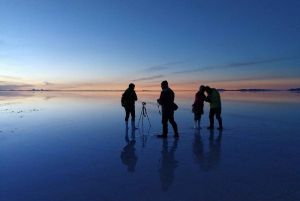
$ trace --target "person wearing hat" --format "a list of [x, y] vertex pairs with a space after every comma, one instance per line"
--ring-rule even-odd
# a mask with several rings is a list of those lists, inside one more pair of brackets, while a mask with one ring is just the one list
[[139, 100], [138, 99], [136, 94], [134, 90], [135, 86], [133, 83], [130, 83], [128, 88], [126, 89], [124, 93], [126, 96], [127, 97], [127, 101], [126, 105], [124, 105], [126, 115], [125, 117], [125, 121], [126, 129], [128, 129], [128, 121], [130, 114], [131, 116], [131, 125], [132, 129], [138, 129], [135, 126], [135, 101]]
[[177, 124], [174, 120], [174, 101], [175, 95], [173, 91], [169, 88], [168, 83], [166, 80], [161, 83], [162, 92], [161, 90], [160, 98], [156, 100], [162, 107], [162, 118], [163, 132], [161, 135], [157, 135], [157, 137], [166, 138], [168, 133], [168, 121], [170, 122], [173, 128], [174, 132], [174, 137], [179, 137], [178, 132]]
[[199, 88], [199, 90], [195, 95], [195, 100], [192, 106], [192, 111], [194, 114], [194, 128], [196, 129], [200, 129], [201, 127], [200, 128], [201, 117], [203, 113], [204, 101], [206, 97], [204, 93], [204, 90], [205, 88], [202, 84]]
[[210, 103], [210, 114], [209, 112], [210, 126], [206, 128], [209, 129], [214, 129], [214, 115], [216, 115], [216, 119], [218, 120], [219, 125], [218, 129], [221, 130], [223, 129], [222, 123], [221, 112], [221, 98], [219, 93], [215, 88], [211, 88], [208, 86], [205, 87], [205, 92], [207, 93], [207, 97], [206, 97], [205, 101]]

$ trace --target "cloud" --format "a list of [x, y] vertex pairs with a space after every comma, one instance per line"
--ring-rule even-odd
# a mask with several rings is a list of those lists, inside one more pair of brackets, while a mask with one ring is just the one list
[[21, 78], [8, 76], [0, 76], [0, 77], [8, 79], [12, 79], [21, 80]]
[[17, 90], [24, 90], [24, 88], [30, 89], [34, 87], [33, 85], [27, 84], [22, 84], [18, 85], [14, 84], [7, 84], [5, 85], [0, 85], [0, 90], [12, 90], [10, 89]]
[[260, 60], [245, 62], [234, 62], [226, 65], [218, 66], [211, 66], [200, 68], [188, 70], [178, 71], [173, 72], [170, 74], [175, 74], [190, 73], [206, 71], [217, 69], [232, 68], [248, 67], [251, 66], [263, 64], [275, 62], [282, 61], [290, 60], [300, 58], [300, 56], [293, 56], [295, 57], [290, 57], [276, 58], [264, 60]]
[[140, 81], [151, 80], [159, 78], [166, 77], [163, 75], [156, 75], [158, 76], [153, 76], [141, 78], [133, 80], [130, 81]]
[[47, 82], [46, 80], [44, 83], [46, 85], [55, 85], [55, 84]]
[[262, 64], [275, 62], [280, 61], [290, 60], [294, 59], [299, 58], [299, 56], [295, 56], [293, 57], [277, 58], [270, 59], [266, 60], [261, 60], [246, 62], [240, 62], [228, 64], [227, 66], [223, 66], [228, 68], [233, 67], [240, 67], [256, 65]]
[[141, 71], [146, 72], [154, 72], [164, 70], [169, 69], [173, 66], [175, 65], [190, 62], [186, 60], [184, 61], [171, 62], [155, 66], [147, 68]]
[[265, 77], [259, 77], [245, 78], [241, 78], [229, 79], [225, 79], [215, 80], [212, 82], [231, 82], [244, 81], [248, 81], [263, 80], [278, 79], [286, 78], [283, 76], [263, 76]]

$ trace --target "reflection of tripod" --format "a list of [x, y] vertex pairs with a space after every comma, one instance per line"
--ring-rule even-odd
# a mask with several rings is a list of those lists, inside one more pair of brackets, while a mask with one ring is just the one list
[[143, 121], [144, 117], [147, 117], [148, 118], [148, 122], [149, 122], [151, 128], [151, 124], [147, 113], [145, 105], [147, 104], [144, 102], [142, 103], [143, 107], [142, 105], [142, 110], [140, 116], [138, 124], [138, 128], [139, 126], [139, 124], [142, 116], [142, 128], [143, 126]]

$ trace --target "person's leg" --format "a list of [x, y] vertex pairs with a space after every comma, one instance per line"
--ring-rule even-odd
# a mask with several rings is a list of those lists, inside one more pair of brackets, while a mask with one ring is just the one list
[[131, 109], [130, 108], [131, 120], [131, 121], [135, 121], [135, 108]]
[[162, 119], [163, 133], [161, 135], [157, 135], [157, 137], [167, 137], [168, 131], [168, 117], [166, 113], [164, 111], [162, 114]]
[[128, 129], [128, 125], [129, 113], [130, 113], [129, 109], [125, 109], [126, 116], [125, 117], [125, 123], [126, 129]]
[[210, 108], [209, 118], [210, 120], [210, 126], [206, 128], [209, 129], [213, 129], [214, 127], [214, 118], [215, 112], [216, 114], [215, 108]]
[[130, 109], [131, 119], [131, 125], [132, 129], [137, 129], [135, 125], [135, 108], [131, 108], [133, 109]]
[[168, 118], [171, 125], [172, 125], [174, 132], [174, 137], [178, 137], [179, 136], [178, 133], [178, 129], [177, 124], [174, 119], [174, 112], [173, 112], [169, 114], [169, 118]]
[[194, 128], [199, 128], [198, 123], [199, 125], [199, 120], [201, 116], [201, 114], [200, 113], [196, 113], [195, 111], [194, 116]]
[[201, 119], [201, 114], [199, 114], [199, 119], [197, 121], [197, 128], [199, 128], [200, 130], [201, 126], [200, 127]]
[[221, 112], [221, 107], [220, 107], [216, 109], [216, 120], [217, 118], [219, 125], [219, 129], [218, 127], [219, 131], [221, 129], [223, 129], [222, 123]]

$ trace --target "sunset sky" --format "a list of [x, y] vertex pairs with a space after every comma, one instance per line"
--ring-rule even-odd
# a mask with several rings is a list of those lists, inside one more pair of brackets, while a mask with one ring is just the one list
[[67, 90], [105, 90], [126, 89], [129, 83], [134, 83], [137, 90], [160, 90], [160, 82], [167, 79], [172, 89], [179, 89], [197, 90], [201, 84], [216, 88], [235, 89], [246, 88], [287, 89], [300, 87], [300, 0], [294, 0], [186, 0], [23, 0], [0, 0], [0, 90], [56, 89]]

